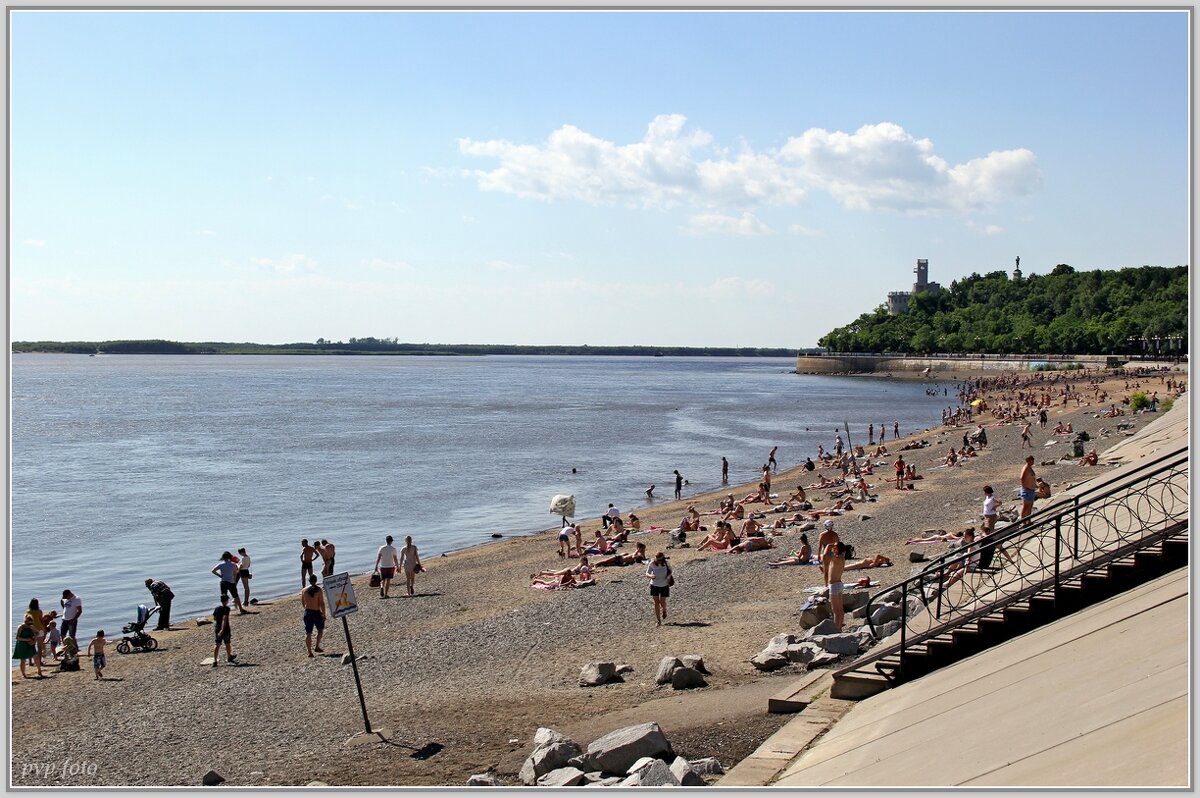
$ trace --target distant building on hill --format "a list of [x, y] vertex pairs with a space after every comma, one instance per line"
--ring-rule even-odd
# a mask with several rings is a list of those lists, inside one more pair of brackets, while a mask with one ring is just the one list
[[939, 283], [928, 281], [928, 259], [918, 259], [915, 269], [916, 279], [911, 292], [905, 291], [897, 291], [889, 292], [887, 298], [887, 307], [889, 315], [898, 315], [907, 312], [910, 299], [915, 293], [928, 292], [935, 295], [942, 289]]

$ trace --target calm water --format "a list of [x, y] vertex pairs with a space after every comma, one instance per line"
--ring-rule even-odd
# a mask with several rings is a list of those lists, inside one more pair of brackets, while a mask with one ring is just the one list
[[175, 617], [211, 610], [219, 591], [210, 570], [223, 550], [247, 546], [254, 562], [254, 590], [261, 598], [297, 589], [299, 539], [328, 537], [338, 545], [338, 570], [368, 571], [384, 535], [412, 534], [424, 557], [489, 541], [491, 533], [527, 534], [560, 524], [547, 510], [552, 494], [575, 494], [578, 518], [596, 518], [610, 501], [623, 511], [642, 504], [648, 483], [669, 500], [676, 467], [691, 483], [684, 496], [717, 487], [722, 454], [729, 459], [731, 482], [753, 481], [774, 444], [781, 469], [834, 442], [834, 430], [847, 420], [856, 442], [865, 442], [866, 423], [899, 422], [902, 434], [935, 424], [947, 399], [925, 395], [925, 384], [791, 374], [792, 359], [497, 357], [78, 356], [18, 354], [12, 358], [12, 629], [32, 596], [55, 610], [63, 588], [75, 590], [86, 606], [80, 634], [102, 626], [111, 637], [133, 618], [137, 603], [152, 603], [143, 583], [148, 576], [166, 580], [176, 592]]

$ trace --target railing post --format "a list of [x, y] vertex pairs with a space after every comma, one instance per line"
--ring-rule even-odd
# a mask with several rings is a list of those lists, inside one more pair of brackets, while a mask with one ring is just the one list
[[1079, 500], [1076, 496], [1074, 499], [1073, 516], [1074, 533], [1073, 538], [1073, 556], [1076, 561], [1080, 560], [1079, 543]]
[[1056, 612], [1061, 609], [1060, 600], [1061, 596], [1060, 589], [1060, 567], [1062, 538], [1061, 531], [1061, 515], [1055, 519], [1055, 543], [1054, 566], [1054, 604]]
[[909, 580], [904, 581], [902, 591], [902, 614], [901, 618], [902, 624], [901, 629], [899, 673], [903, 678], [905, 664], [906, 642], [907, 615], [908, 597], [908, 588]]

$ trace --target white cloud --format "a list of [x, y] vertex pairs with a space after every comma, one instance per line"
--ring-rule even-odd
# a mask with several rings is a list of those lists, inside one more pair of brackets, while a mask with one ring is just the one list
[[368, 269], [372, 271], [383, 272], [412, 272], [413, 268], [410, 264], [404, 261], [390, 261], [378, 258], [362, 259], [362, 264]]
[[36, 239], [27, 239], [23, 241], [23, 244], [30, 247], [39, 248], [43, 248], [46, 246], [46, 242], [44, 240]]
[[717, 213], [704, 213], [695, 215], [689, 219], [686, 231], [689, 235], [701, 236], [711, 234], [721, 234], [741, 236], [763, 235], [771, 232], [769, 228], [751, 213], [745, 212], [739, 217], [728, 216]]
[[999, 235], [1005, 232], [1005, 228], [999, 226], [994, 224], [980, 224], [969, 220], [966, 224], [967, 228], [982, 235], [989, 236]]
[[527, 266], [516, 264], [501, 260], [493, 260], [485, 263], [485, 268], [490, 271], [506, 273], [520, 272], [527, 271]]
[[798, 224], [791, 224], [788, 229], [792, 234], [801, 236], [810, 237], [820, 236], [822, 234], [820, 230], [811, 228]]
[[461, 154], [500, 161], [495, 169], [466, 171], [482, 189], [545, 201], [573, 199], [599, 205], [622, 204], [633, 207], [669, 207], [681, 204], [711, 208], [795, 205], [804, 202], [810, 190], [824, 191], [848, 209], [887, 210], [918, 214], [971, 211], [1037, 190], [1041, 179], [1035, 155], [1026, 148], [994, 152], [955, 166], [936, 155], [931, 139], [917, 139], [897, 124], [885, 122], [861, 127], [853, 133], [814, 128], [788, 140], [779, 148], [757, 152], [745, 145], [734, 157], [715, 145], [712, 136], [701, 130], [685, 132], [686, 118], [677, 114], [656, 116], [640, 141], [628, 144], [607, 141], [569, 124], [556, 129], [542, 145], [518, 144], [503, 140], [478, 141], [465, 138], [458, 141]]
[[253, 257], [249, 259], [250, 263], [262, 270], [273, 272], [277, 274], [292, 275], [302, 273], [310, 273], [315, 271], [317, 263], [303, 254], [290, 254], [282, 258]]

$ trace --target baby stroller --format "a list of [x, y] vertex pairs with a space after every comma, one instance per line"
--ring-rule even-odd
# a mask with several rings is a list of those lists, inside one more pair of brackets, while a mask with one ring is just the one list
[[128, 654], [134, 649], [149, 651], [155, 650], [159, 647], [157, 640], [143, 631], [146, 624], [149, 620], [158, 610], [157, 606], [152, 609], [140, 604], [137, 609], [137, 620], [124, 626], [122, 630], [125, 635], [116, 645], [117, 652], [121, 654]]

